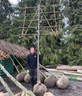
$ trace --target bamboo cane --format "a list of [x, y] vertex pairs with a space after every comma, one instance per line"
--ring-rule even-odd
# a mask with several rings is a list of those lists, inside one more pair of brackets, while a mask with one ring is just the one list
[[44, 14], [42, 9], [40, 7], [42, 14], [43, 12], [43, 15], [45, 18], [52, 32], [54, 33], [54, 31], [51, 26], [48, 20], [47, 19], [46, 15]]
[[[24, 33], [24, 27], [25, 25], [26, 15], [25, 15], [24, 15], [23, 27], [22, 32], [22, 36]], [[26, 10], [25, 8], [25, 13], [26, 14]]]
[[19, 71], [16, 65], [10, 55], [10, 58], [17, 71], [19, 74]]
[[26, 34], [33, 21], [37, 13], [37, 10], [33, 17], [28, 27], [27, 26], [27, 30], [25, 31], [25, 35]]
[[0, 80], [2, 84], [5, 88], [9, 94], [10, 96], [14, 96], [13, 92], [11, 90], [6, 83], [2, 77], [0, 75]]
[[44, 73], [40, 71], [40, 72], [45, 78], [48, 77], [44, 74], [42, 74]]
[[40, 64], [41, 67], [47, 71], [57, 79], [59, 78], [53, 74], [42, 65]]
[[18, 62], [18, 63], [22, 69], [22, 70], [26, 71], [25, 70], [22, 65], [17, 59], [14, 55], [15, 60]]
[[25, 92], [30, 96], [36, 96], [30, 91], [29, 91], [21, 84], [12, 76], [8, 73], [4, 67], [0, 64], [0, 67], [3, 71], [15, 84], [21, 89]]
[[[54, 14], [55, 20], [56, 25], [57, 26], [56, 14], [55, 13], [55, 6], [53, 5]], [[56, 33], [58, 32], [58, 30], [56, 26]]]
[[82, 74], [78, 73], [76, 72], [78, 71], [71, 71], [63, 70], [51, 69], [46, 69], [51, 72], [55, 72], [63, 74], [72, 76], [73, 75], [77, 76], [82, 77]]

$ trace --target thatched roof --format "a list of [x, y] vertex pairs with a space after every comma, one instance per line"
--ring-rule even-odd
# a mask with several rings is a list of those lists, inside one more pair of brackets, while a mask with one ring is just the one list
[[0, 40], [0, 50], [2, 50], [6, 53], [11, 54], [17, 57], [22, 58], [26, 58], [26, 57], [29, 53], [29, 51], [25, 48], [22, 46], [17, 45], [15, 44], [9, 43], [3, 40]]

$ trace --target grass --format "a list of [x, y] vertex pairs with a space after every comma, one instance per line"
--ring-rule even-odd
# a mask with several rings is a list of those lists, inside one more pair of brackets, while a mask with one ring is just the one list
[[73, 81], [77, 81], [77, 76], [75, 75], [71, 75], [73, 76], [69, 76], [69, 80]]

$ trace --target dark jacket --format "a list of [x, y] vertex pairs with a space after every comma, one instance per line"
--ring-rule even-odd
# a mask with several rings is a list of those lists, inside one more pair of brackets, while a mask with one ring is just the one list
[[[36, 53], [32, 54], [31, 53], [27, 56], [26, 63], [27, 69], [30, 69], [28, 70], [33, 69], [37, 68], [37, 54]], [[39, 55], [39, 62], [42, 63], [42, 57], [43, 56]]]

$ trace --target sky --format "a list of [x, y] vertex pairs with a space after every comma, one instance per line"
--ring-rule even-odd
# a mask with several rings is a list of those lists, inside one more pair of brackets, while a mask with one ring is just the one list
[[18, 1], [21, 1], [19, 0], [8, 0], [12, 3], [10, 4], [17, 4]]

